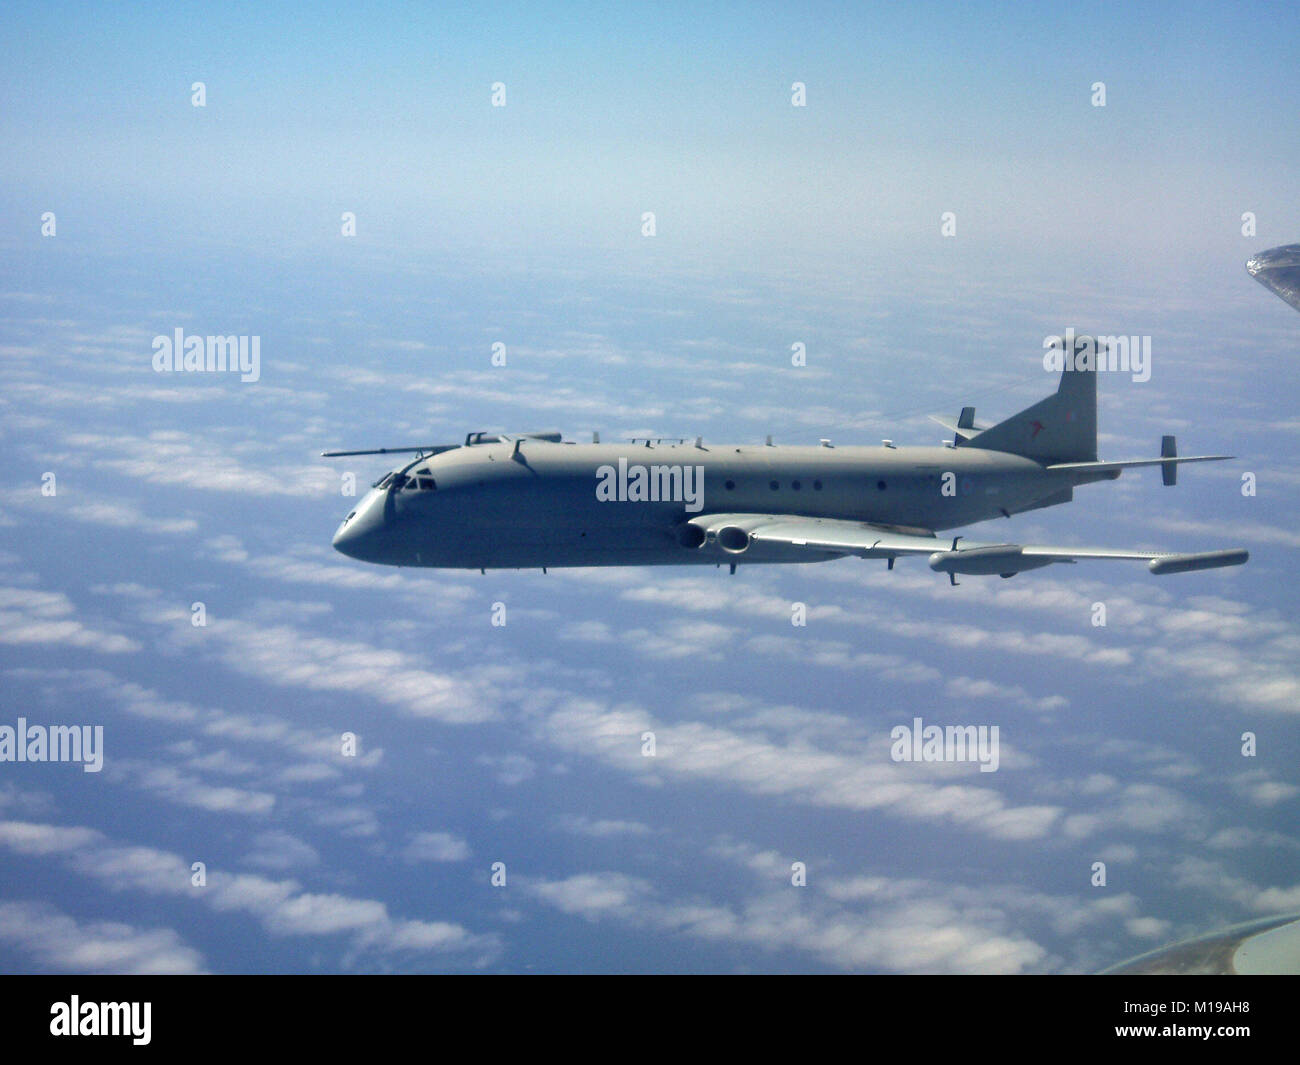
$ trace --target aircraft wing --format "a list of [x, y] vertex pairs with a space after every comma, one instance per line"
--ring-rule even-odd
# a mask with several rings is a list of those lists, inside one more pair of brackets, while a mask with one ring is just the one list
[[1159, 575], [1244, 564], [1250, 555], [1243, 549], [1188, 553], [1014, 544], [1003, 542], [966, 542], [963, 537], [940, 538], [925, 530], [906, 530], [846, 520], [780, 515], [731, 514], [727, 515], [700, 515], [689, 523], [701, 531], [705, 542], [715, 543], [739, 561], [745, 552], [756, 546], [889, 560], [891, 567], [896, 557], [921, 554], [929, 556], [929, 567], [937, 572], [1008, 575], [1057, 563], [1072, 563], [1078, 560], [1122, 560], [1147, 561], [1149, 572]]

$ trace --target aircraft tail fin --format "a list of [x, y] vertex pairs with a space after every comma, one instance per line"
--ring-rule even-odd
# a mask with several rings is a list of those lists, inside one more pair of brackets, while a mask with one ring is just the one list
[[1075, 359], [1065, 360], [1058, 388], [1055, 393], [1007, 419], [959, 443], [963, 446], [1012, 453], [1049, 464], [1096, 461], [1097, 455], [1096, 382], [1096, 344], [1091, 337], [1073, 337]]

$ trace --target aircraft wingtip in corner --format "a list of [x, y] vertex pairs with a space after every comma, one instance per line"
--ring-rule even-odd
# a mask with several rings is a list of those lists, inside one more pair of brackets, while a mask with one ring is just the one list
[[1291, 244], [1268, 249], [1258, 253], [1246, 262], [1245, 266], [1251, 276], [1296, 310], [1300, 310], [1300, 244]]
[[1100, 975], [1300, 975], [1300, 914], [1293, 913], [1255, 920], [1160, 948], [1106, 969]]

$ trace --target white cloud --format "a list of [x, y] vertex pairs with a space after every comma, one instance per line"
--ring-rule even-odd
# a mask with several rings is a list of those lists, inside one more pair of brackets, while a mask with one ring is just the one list
[[84, 432], [69, 434], [64, 443], [85, 453], [92, 468], [105, 469], [149, 483], [250, 497], [293, 497], [321, 499], [329, 496], [334, 484], [334, 474], [324, 467], [294, 464], [250, 466], [242, 463], [228, 441], [218, 436], [206, 440], [188, 432], [157, 430], [144, 437], [124, 433], [109, 435]]
[[43, 855], [72, 852], [99, 842], [104, 838], [97, 830], [85, 827], [63, 827], [49, 824], [9, 821], [2, 821], [0, 825], [0, 845], [7, 846], [19, 853], [33, 855]]
[[747, 945], [771, 953], [808, 953], [825, 963], [843, 969], [946, 973], [952, 972], [1011, 973], [1024, 971], [1045, 959], [1045, 949], [1023, 935], [995, 930], [987, 915], [934, 900], [894, 903], [887, 912], [864, 915], [826, 906], [794, 886], [769, 891], [739, 904], [727, 905], [696, 898], [664, 900], [648, 880], [606, 870], [575, 875], [559, 880], [534, 880], [525, 886], [530, 895], [559, 911], [593, 921], [616, 921], [664, 934]]
[[242, 858], [244, 864], [275, 871], [285, 871], [291, 869], [308, 869], [320, 864], [320, 856], [314, 847], [288, 832], [280, 830], [269, 830], [253, 836], [253, 850]]
[[198, 522], [190, 518], [153, 518], [144, 514], [135, 506], [119, 499], [110, 500], [84, 496], [78, 492], [76, 483], [69, 485], [66, 479], [60, 483], [59, 495], [47, 498], [34, 490], [14, 490], [7, 494], [6, 500], [10, 505], [40, 513], [41, 522], [64, 517], [75, 521], [156, 535], [174, 535], [198, 530]]
[[120, 922], [99, 920], [80, 922], [46, 903], [28, 902], [0, 902], [0, 940], [30, 955], [38, 969], [63, 973], [102, 973], [132, 975], [159, 974], [197, 974], [205, 971], [202, 955], [184, 942], [175, 930], [162, 928], [142, 929]]
[[594, 819], [586, 815], [561, 815], [557, 820], [557, 826], [569, 833], [596, 838], [611, 838], [627, 836], [649, 836], [655, 831], [648, 825], [642, 822], [614, 819]]
[[133, 760], [115, 760], [111, 767], [114, 773], [124, 774], [143, 790], [153, 792], [172, 802], [212, 812], [250, 816], [268, 815], [274, 808], [277, 799], [270, 793], [226, 786], [213, 786], [196, 777], [183, 774], [170, 765], [153, 765]]
[[74, 618], [75, 608], [67, 596], [60, 592], [46, 592], [34, 589], [14, 587], [0, 587], [0, 643], [19, 645], [48, 644], [91, 649], [102, 653], [119, 654], [138, 650], [140, 645], [126, 636], [89, 628]]
[[340, 692], [388, 704], [409, 715], [454, 724], [473, 724], [496, 718], [494, 685], [424, 668], [422, 663], [402, 653], [363, 643], [310, 635], [288, 625], [262, 625], [250, 620], [211, 618], [205, 628], [190, 628], [179, 611], [159, 612], [154, 621], [172, 625], [172, 636], [188, 648], [201, 650], [210, 639], [218, 656], [231, 669], [277, 685], [327, 692]]
[[504, 755], [481, 755], [476, 759], [477, 763], [487, 766], [493, 769], [499, 782], [506, 786], [515, 786], [532, 778], [536, 772], [536, 766], [532, 759], [520, 753], [513, 753]]
[[[1059, 806], [1009, 806], [992, 787], [927, 777], [924, 766], [893, 764], [883, 752], [866, 761], [857, 754], [823, 750], [798, 740], [782, 744], [697, 722], [660, 723], [647, 712], [626, 708], [611, 709], [591, 701], [574, 699], [549, 715], [545, 736], [558, 746], [596, 756], [636, 774], [654, 773], [732, 785], [760, 795], [788, 796], [810, 804], [860, 810], [884, 810], [908, 820], [946, 820], [1001, 839], [1031, 839], [1046, 836], [1062, 814]], [[648, 729], [656, 734], [656, 756], [641, 755], [641, 734]]]
[[95, 830], [16, 822], [0, 822], [0, 844], [25, 854], [62, 854], [70, 871], [94, 879], [114, 891], [185, 897], [222, 912], [241, 912], [257, 919], [270, 934], [290, 936], [352, 935], [358, 946], [388, 954], [407, 951], [466, 954], [474, 964], [482, 964], [500, 951], [495, 936], [472, 933], [458, 924], [393, 918], [380, 900], [304, 891], [296, 880], [271, 880], [260, 875], [209, 868], [206, 887], [192, 887], [189, 859], [150, 847], [113, 844]]
[[404, 850], [403, 855], [408, 862], [458, 862], [468, 860], [472, 853], [466, 841], [445, 832], [422, 832], [414, 835]]

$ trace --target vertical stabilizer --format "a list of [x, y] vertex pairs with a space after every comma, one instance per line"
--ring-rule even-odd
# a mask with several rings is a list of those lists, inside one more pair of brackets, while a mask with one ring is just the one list
[[1075, 356], [1065, 358], [1058, 389], [1055, 393], [971, 438], [964, 446], [1013, 453], [1048, 464], [1093, 461], [1097, 459], [1096, 380], [1097, 350], [1092, 337], [1074, 337]]

